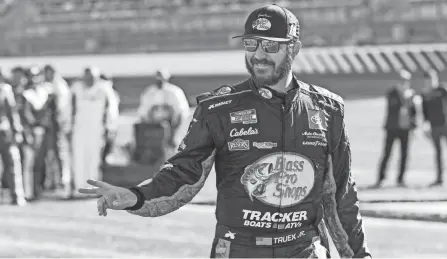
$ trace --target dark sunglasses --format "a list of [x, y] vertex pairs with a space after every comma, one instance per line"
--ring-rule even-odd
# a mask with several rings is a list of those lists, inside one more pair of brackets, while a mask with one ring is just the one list
[[246, 38], [245, 38], [241, 41], [243, 41], [244, 49], [249, 52], [255, 52], [257, 49], [260, 44], [262, 48], [266, 53], [276, 53], [279, 51], [280, 47], [280, 42], [262, 39]]

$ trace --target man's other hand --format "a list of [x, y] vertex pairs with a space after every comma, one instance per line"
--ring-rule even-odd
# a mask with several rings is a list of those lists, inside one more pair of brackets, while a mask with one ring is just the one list
[[107, 216], [107, 209], [120, 210], [130, 207], [134, 206], [137, 202], [137, 197], [134, 193], [129, 190], [125, 188], [119, 187], [101, 181], [89, 180], [88, 179], [87, 183], [97, 188], [84, 188], [78, 189], [79, 193], [86, 194], [92, 194], [101, 196], [97, 202], [97, 206], [98, 212], [100, 216]]

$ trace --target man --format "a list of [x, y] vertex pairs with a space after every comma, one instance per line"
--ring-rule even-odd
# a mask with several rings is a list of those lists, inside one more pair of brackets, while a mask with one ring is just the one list
[[384, 127], [386, 132], [385, 143], [383, 155], [380, 166], [378, 182], [377, 182], [376, 187], [381, 187], [386, 176], [386, 169], [394, 141], [397, 139], [400, 141], [401, 154], [400, 161], [400, 168], [397, 183], [400, 186], [405, 186], [404, 177], [406, 169], [409, 143], [410, 132], [416, 127], [416, 118], [415, 91], [410, 88], [411, 73], [403, 69], [400, 73], [401, 82], [387, 92], [386, 96], [387, 100], [387, 115], [385, 125]]
[[[20, 116], [21, 125], [23, 126], [23, 139], [22, 143], [19, 143], [19, 147], [21, 162], [21, 167], [23, 174], [23, 176], [25, 195], [27, 199], [32, 200], [34, 195], [34, 181], [33, 177], [34, 151], [34, 142], [32, 128], [30, 122], [30, 116], [29, 109], [30, 105], [25, 105], [27, 102], [23, 94], [30, 84], [28, 82], [28, 73], [27, 69], [20, 67], [15, 67], [11, 70], [12, 76], [11, 82], [16, 102], [17, 109]], [[26, 111], [24, 107], [28, 107]]]
[[113, 123], [118, 115], [117, 106], [113, 104], [113, 92], [104, 80], [100, 80], [100, 72], [98, 68], [93, 67], [89, 67], [85, 69], [82, 81], [76, 82], [72, 85], [71, 125], [72, 135], [71, 139], [72, 155], [72, 164], [74, 181], [74, 185], [78, 188], [84, 186], [86, 179], [93, 178], [101, 178], [100, 165], [101, 167], [101, 155], [107, 138], [109, 138], [108, 134], [115, 131]]
[[0, 171], [0, 178], [6, 182], [11, 194], [11, 204], [22, 206], [26, 204], [22, 175], [20, 156], [18, 146], [22, 141], [22, 133], [23, 129], [20, 120], [15, 101], [14, 94], [10, 85], [6, 83], [0, 70], [0, 155], [2, 163], [2, 167]]
[[[182, 136], [182, 127], [186, 131], [187, 124], [186, 121], [189, 115], [189, 106], [188, 101], [183, 90], [179, 87], [168, 82], [171, 76], [167, 70], [162, 69], [155, 72], [156, 84], [147, 86], [141, 97], [138, 112], [141, 124], [147, 124], [164, 125], [168, 136], [167, 142], [164, 148], [164, 156], [169, 157], [174, 154], [175, 149], [181, 144]], [[139, 150], [139, 146], [143, 146], [143, 142], [139, 142], [137, 138], [137, 145], [136, 154], [142, 154], [146, 151]], [[160, 156], [160, 152], [151, 152], [158, 157], [150, 158], [150, 155], [144, 159], [150, 160], [154, 159], [155, 161]]]
[[[42, 143], [37, 151], [37, 160], [40, 166], [44, 166], [48, 158], [49, 151], [52, 150], [53, 152], [57, 170], [49, 176], [50, 186], [54, 189], [58, 186], [63, 185], [67, 191], [70, 189], [70, 180], [69, 149], [67, 136], [69, 129], [67, 129], [67, 124], [70, 116], [68, 108], [70, 104], [70, 91], [67, 83], [55, 70], [51, 65], [45, 65], [43, 70], [44, 74], [44, 82], [41, 87], [47, 90], [49, 97], [47, 100], [47, 109], [43, 111], [40, 116], [41, 120], [40, 124], [44, 126], [45, 132], [42, 141]], [[47, 172], [52, 170], [46, 170]]]
[[117, 187], [105, 183], [90, 180], [89, 183], [99, 188], [78, 190], [82, 193], [99, 194], [98, 209], [100, 215], [106, 215], [106, 209], [125, 209], [135, 215], [155, 217], [169, 213], [188, 203], [203, 185], [215, 161], [218, 195], [216, 214], [217, 220], [216, 232], [211, 251], [211, 257], [268, 257], [325, 258], [329, 249], [328, 234], [330, 234], [341, 257], [370, 257], [358, 205], [357, 193], [350, 166], [350, 146], [344, 124], [344, 106], [342, 98], [320, 87], [307, 84], [297, 80], [292, 73], [291, 66], [301, 47], [298, 20], [289, 10], [276, 5], [269, 5], [251, 12], [245, 24], [245, 33], [241, 37], [245, 48], [246, 66], [252, 78], [233, 86], [224, 86], [212, 92], [201, 96], [188, 132], [178, 153], [169, 160], [159, 174], [152, 179], [129, 189]]
[[425, 88], [422, 95], [422, 106], [424, 121], [424, 128], [427, 135], [431, 136], [435, 149], [435, 154], [437, 169], [437, 178], [430, 186], [441, 186], [443, 183], [443, 159], [441, 143], [441, 139], [447, 138], [447, 92], [446, 88], [440, 85], [438, 75], [435, 70], [431, 70], [424, 73], [425, 83]]
[[49, 129], [52, 125], [56, 107], [55, 100], [55, 95], [52, 88], [49, 84], [44, 82], [44, 77], [42, 69], [38, 66], [34, 65], [27, 70], [28, 84], [22, 94], [23, 98], [23, 119], [25, 128], [30, 140], [29, 149], [27, 149], [27, 156], [32, 156], [26, 164], [31, 168], [26, 168], [26, 184], [29, 189], [32, 180], [32, 195], [30, 199], [38, 199], [45, 189], [46, 174], [47, 168], [46, 158], [48, 143]]

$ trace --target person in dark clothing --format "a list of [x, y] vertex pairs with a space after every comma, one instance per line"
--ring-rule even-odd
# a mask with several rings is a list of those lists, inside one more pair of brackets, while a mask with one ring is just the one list
[[385, 143], [383, 154], [380, 165], [378, 182], [377, 182], [376, 187], [381, 187], [386, 176], [386, 169], [394, 141], [397, 139], [401, 142], [401, 148], [400, 167], [397, 181], [397, 185], [404, 186], [404, 177], [406, 169], [410, 133], [416, 126], [416, 117], [415, 92], [410, 86], [411, 75], [407, 70], [402, 70], [399, 75], [403, 81], [388, 91], [386, 96], [387, 100], [387, 115], [385, 125], [384, 127], [386, 132]]
[[28, 82], [27, 89], [22, 94], [24, 99], [23, 106], [23, 116], [24, 126], [29, 134], [31, 135], [32, 143], [29, 144], [28, 148], [29, 164], [27, 163], [26, 175], [29, 175], [27, 184], [29, 189], [31, 189], [29, 199], [33, 200], [39, 198], [45, 189], [46, 171], [46, 163], [45, 159], [46, 153], [46, 146], [48, 142], [46, 138], [46, 130], [49, 124], [51, 124], [52, 116], [55, 105], [55, 97], [48, 86], [48, 85], [43, 82], [43, 75], [41, 69], [36, 66], [32, 66], [27, 70]]
[[435, 148], [435, 156], [437, 168], [437, 179], [430, 186], [438, 186], [443, 184], [443, 167], [442, 154], [441, 139], [447, 137], [447, 118], [446, 120], [447, 112], [447, 92], [446, 87], [440, 84], [437, 72], [433, 70], [424, 73], [425, 83], [425, 88], [422, 94], [422, 106], [424, 121], [424, 128], [427, 135], [431, 137]]

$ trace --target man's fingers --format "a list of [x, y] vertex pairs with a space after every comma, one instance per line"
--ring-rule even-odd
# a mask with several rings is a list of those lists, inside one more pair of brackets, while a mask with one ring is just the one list
[[107, 211], [108, 207], [106, 198], [103, 195], [102, 197], [98, 199], [97, 203], [97, 207], [99, 216], [107, 216]]
[[101, 181], [99, 181], [88, 179], [87, 182], [89, 184], [96, 187], [105, 188], [110, 186], [109, 184]]
[[104, 197], [102, 197], [98, 199], [97, 204], [97, 208], [99, 216], [102, 216], [103, 214], [104, 208], [104, 204], [105, 202]]
[[105, 200], [104, 204], [103, 215], [106, 216], [107, 216], [107, 209], [109, 208], [107, 204], [107, 201], [104, 197], [104, 202]]
[[78, 192], [84, 194], [100, 194], [100, 188], [82, 188], [78, 189]]

